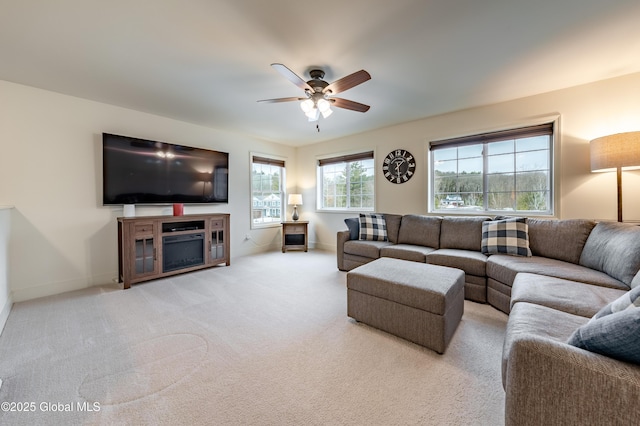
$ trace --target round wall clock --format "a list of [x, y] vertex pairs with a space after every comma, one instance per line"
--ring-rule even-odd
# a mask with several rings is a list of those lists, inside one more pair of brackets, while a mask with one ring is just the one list
[[415, 172], [416, 162], [415, 164], [415, 159], [408, 151], [401, 149], [396, 149], [388, 154], [385, 158], [382, 167], [384, 176], [392, 183], [401, 184], [408, 181], [412, 177]]

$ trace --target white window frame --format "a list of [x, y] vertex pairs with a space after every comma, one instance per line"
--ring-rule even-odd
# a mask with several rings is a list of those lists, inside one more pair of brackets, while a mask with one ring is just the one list
[[[375, 211], [376, 199], [376, 179], [375, 152], [372, 150], [361, 151], [346, 153], [323, 156], [317, 158], [316, 177], [316, 201], [317, 211], [322, 212], [370, 212]], [[350, 187], [349, 176], [347, 176], [346, 189], [347, 187], [347, 207], [325, 207], [323, 198], [324, 190], [323, 167], [327, 165], [336, 164], [348, 164], [363, 160], [371, 160], [373, 165], [372, 167], [373, 177], [372, 203], [372, 207], [351, 207], [349, 204], [350, 196], [349, 189]]]
[[[251, 229], [261, 229], [281, 226], [281, 222], [285, 220], [286, 216], [285, 192], [286, 188], [286, 158], [275, 155], [251, 152], [249, 160], [250, 162], [249, 173], [250, 199], [249, 203], [250, 207], [250, 212], [249, 216]], [[254, 164], [259, 164], [268, 165], [271, 167], [279, 167], [281, 175], [280, 178], [279, 199], [280, 203], [280, 216], [276, 221], [254, 222], [254, 211], [256, 207], [254, 199], [254, 183], [253, 176]], [[277, 211], [277, 201], [270, 201], [261, 208], [268, 209], [270, 212]]]
[[[558, 121], [557, 117], [539, 123], [527, 124], [509, 129], [443, 140], [429, 142], [427, 149], [428, 162], [429, 166], [428, 198], [428, 212], [438, 214], [450, 214], [515, 215], [527, 217], [532, 216], [550, 217], [559, 214], [557, 175], [556, 164], [559, 164], [559, 153], [557, 137]], [[548, 175], [547, 188], [549, 192], [547, 209], [543, 211], [537, 210], [517, 210], [517, 206], [514, 210], [488, 209], [488, 156], [487, 144], [521, 137], [527, 133], [531, 135], [540, 134], [545, 134], [549, 135], [548, 166]], [[449, 147], [470, 146], [484, 144], [484, 148], [481, 155], [483, 159], [482, 184], [483, 205], [481, 209], [445, 208], [436, 208], [435, 203], [435, 181], [434, 150]], [[513, 172], [515, 176], [517, 172], [514, 164]]]

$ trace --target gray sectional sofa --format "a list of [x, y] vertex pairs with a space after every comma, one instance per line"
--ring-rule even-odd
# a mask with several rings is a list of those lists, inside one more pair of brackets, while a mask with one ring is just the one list
[[[477, 302], [486, 302], [509, 315], [503, 352], [502, 375], [506, 398], [505, 417], [506, 425], [565, 424], [630, 424], [640, 418], [640, 357], [629, 359], [602, 350], [568, 343], [576, 333], [594, 324], [594, 315], [616, 300], [625, 297], [640, 285], [640, 227], [628, 224], [574, 220], [527, 219], [530, 256], [517, 256], [506, 254], [483, 254], [481, 249], [483, 224], [491, 217], [445, 217], [387, 214], [385, 218], [387, 241], [360, 241], [356, 228], [357, 220], [345, 220], [350, 229], [337, 233], [337, 261], [339, 270], [348, 271], [381, 257], [392, 257], [409, 261], [423, 262], [462, 269], [465, 273], [465, 298]], [[639, 306], [633, 311], [635, 328], [640, 321]], [[608, 338], [618, 334], [615, 327]]]
[[385, 214], [387, 233], [387, 241], [365, 241], [359, 240], [353, 230], [341, 231], [337, 233], [337, 248], [338, 270], [347, 271], [381, 257], [388, 257], [454, 267], [465, 271], [465, 298], [479, 302], [487, 302], [486, 256], [481, 253], [482, 223], [490, 217], [440, 217], [413, 215], [397, 215]]

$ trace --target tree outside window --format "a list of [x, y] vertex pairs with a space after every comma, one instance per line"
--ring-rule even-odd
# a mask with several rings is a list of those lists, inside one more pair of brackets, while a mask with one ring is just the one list
[[252, 156], [251, 183], [252, 205], [252, 227], [256, 227], [267, 226], [281, 223], [283, 219], [284, 193], [285, 184], [284, 180], [285, 172], [285, 163], [281, 160], [259, 156]]
[[541, 214], [546, 215], [553, 214], [552, 192], [553, 172], [553, 125], [549, 124], [431, 143], [431, 178], [430, 211], [435, 212], [469, 211], [499, 213]]
[[373, 211], [375, 204], [374, 192], [375, 172], [373, 151], [364, 153], [325, 159], [319, 161], [318, 171], [319, 183], [318, 187], [319, 193], [320, 209], [331, 210], [348, 210]]

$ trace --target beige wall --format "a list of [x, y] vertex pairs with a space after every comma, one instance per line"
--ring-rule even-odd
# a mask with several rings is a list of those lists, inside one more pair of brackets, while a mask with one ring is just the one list
[[[377, 172], [381, 169], [381, 162], [385, 155], [395, 148], [407, 149], [418, 158], [416, 174], [409, 182], [399, 185], [388, 183], [380, 172], [376, 177], [376, 211], [392, 213], [427, 213], [427, 141], [519, 126], [559, 117], [559, 147], [557, 170], [559, 201], [555, 211], [558, 218], [587, 218], [601, 220], [617, 220], [616, 173], [591, 173], [589, 163], [589, 139], [618, 132], [640, 130], [640, 73], [591, 84], [529, 97], [513, 101], [441, 115], [298, 149], [297, 156], [298, 185], [304, 196], [304, 219], [311, 221], [312, 239], [318, 248], [335, 249], [336, 230], [346, 229], [343, 220], [355, 214], [319, 213], [315, 210], [316, 158], [323, 155], [375, 148]], [[640, 199], [637, 195], [640, 184], [640, 171], [623, 172], [624, 220], [640, 221]]]
[[[390, 184], [378, 173], [376, 184], [377, 211], [395, 213], [427, 213], [427, 186], [426, 151], [428, 141], [521, 125], [559, 116], [560, 127], [558, 177], [559, 198], [558, 217], [616, 220], [615, 173], [593, 174], [589, 171], [588, 140], [607, 134], [640, 129], [640, 73], [628, 76], [485, 107], [456, 112], [297, 149], [152, 115], [6, 82], [0, 82], [0, 205], [13, 205], [10, 214], [11, 231], [7, 243], [9, 268], [0, 266], [0, 280], [5, 279], [15, 301], [111, 282], [117, 276], [116, 217], [122, 214], [122, 208], [101, 206], [101, 132], [108, 132], [220, 150], [230, 152], [230, 203], [225, 205], [186, 208], [186, 212], [227, 212], [231, 214], [231, 256], [235, 257], [278, 248], [280, 244], [280, 229], [250, 230], [249, 153], [253, 151], [287, 158], [289, 190], [303, 192], [304, 204], [300, 209], [301, 219], [310, 221], [310, 242], [314, 247], [335, 250], [335, 232], [345, 228], [343, 219], [354, 214], [320, 213], [315, 210], [316, 157], [374, 148], [376, 155], [376, 168], [380, 170], [382, 158], [394, 148], [406, 148], [418, 158], [417, 174], [405, 185]], [[635, 196], [640, 184], [640, 171], [623, 173], [625, 220], [640, 221], [640, 197]], [[139, 215], [170, 214], [170, 207], [136, 208]]]
[[[249, 151], [281, 156], [287, 159], [288, 168], [295, 160], [295, 148], [262, 141], [139, 112], [6, 82], [0, 80], [0, 205], [12, 205], [8, 279], [14, 301], [18, 301], [109, 282], [117, 277], [117, 252], [116, 217], [122, 216], [122, 207], [102, 207], [101, 143], [102, 131], [225, 151], [230, 153], [230, 204], [203, 206], [185, 206], [185, 212], [227, 212], [231, 214], [231, 257], [239, 256], [280, 247], [279, 227], [262, 230], [250, 230], [250, 193]], [[136, 215], [170, 214], [170, 206], [136, 208]], [[246, 233], [252, 236], [250, 240], [245, 240]]]

